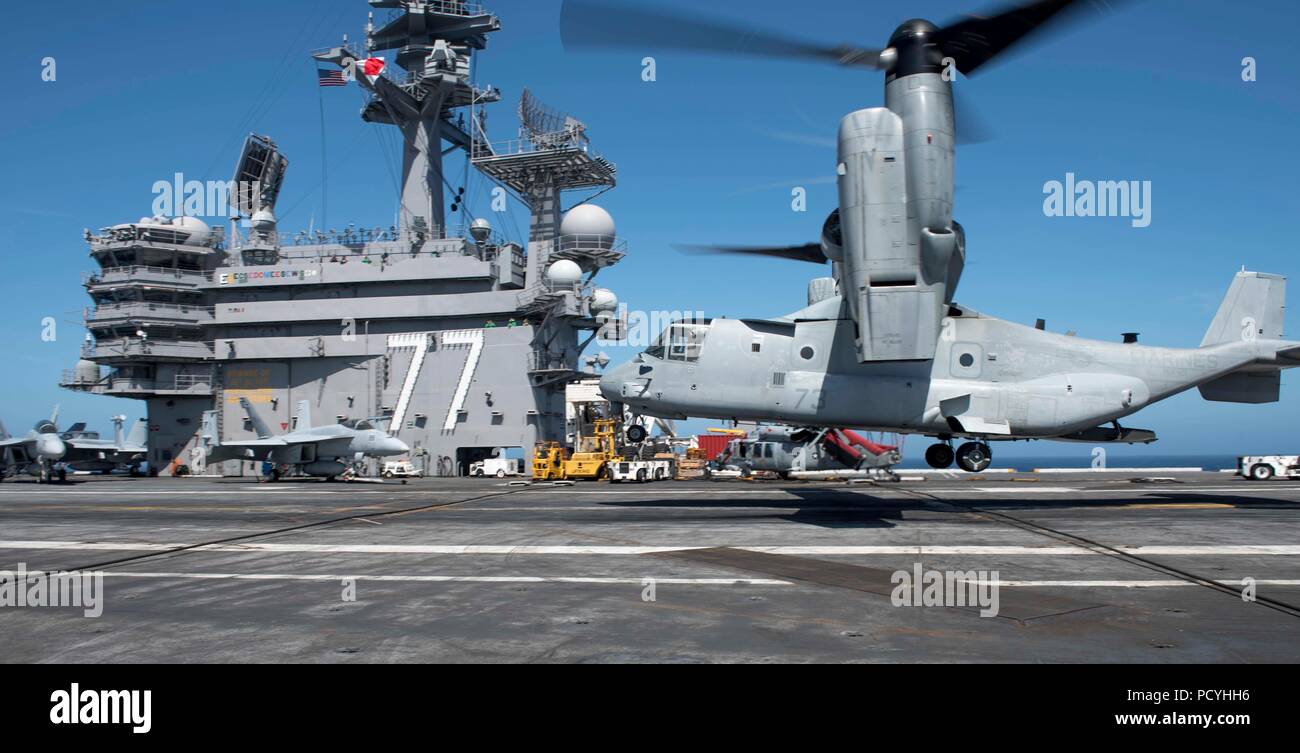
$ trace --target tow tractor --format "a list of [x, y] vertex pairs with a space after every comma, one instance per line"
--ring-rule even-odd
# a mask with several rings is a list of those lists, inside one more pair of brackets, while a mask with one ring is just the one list
[[[538, 442], [533, 449], [532, 479], [536, 481], [600, 480], [645, 482], [675, 478], [677, 468], [675, 456], [666, 442], [650, 439], [649, 430], [642, 419], [626, 414], [622, 405], [608, 401], [599, 392], [599, 379], [593, 377], [566, 384], [566, 440], [570, 447], [555, 441]], [[674, 436], [669, 423], [664, 427], [668, 436]]]
[[676, 474], [676, 457], [670, 452], [657, 452], [652, 443], [645, 443], [626, 447], [622, 458], [611, 463], [609, 469], [609, 478], [612, 483], [631, 481], [642, 483], [650, 481], [658, 481], [675, 478]]
[[580, 438], [579, 451], [568, 453], [556, 442], [539, 443], [535, 448], [533, 467], [533, 480], [574, 480], [578, 479], [599, 480], [607, 477], [610, 463], [618, 458], [616, 443], [617, 422], [612, 419], [599, 419], [594, 422], [594, 429], [591, 436]]
[[557, 442], [543, 442], [535, 446], [532, 477], [534, 481], [573, 480], [608, 480], [615, 483], [626, 481], [644, 482], [673, 479], [676, 472], [675, 460], [670, 453], [656, 451], [653, 443], [641, 442], [626, 445], [620, 448], [618, 439], [619, 423], [616, 419], [599, 419], [594, 422], [589, 436], [579, 438], [579, 451], [569, 453]]
[[1238, 467], [1237, 474], [1251, 480], [1264, 481], [1277, 477], [1284, 478], [1300, 478], [1300, 456], [1294, 455], [1275, 455], [1271, 456], [1242, 456], [1238, 458]]

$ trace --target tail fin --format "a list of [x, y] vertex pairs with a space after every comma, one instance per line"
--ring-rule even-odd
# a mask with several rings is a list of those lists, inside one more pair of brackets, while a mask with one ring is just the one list
[[307, 400], [300, 400], [297, 404], [297, 409], [295, 429], [300, 431], [312, 428], [312, 423], [310, 407], [310, 402]]
[[[1286, 280], [1283, 276], [1242, 270], [1236, 275], [1202, 343], [1202, 347], [1216, 345], [1263, 340], [1283, 340]], [[1202, 397], [1209, 401], [1255, 404], [1275, 402], [1280, 398], [1280, 369], [1294, 365], [1289, 355], [1295, 344], [1280, 343], [1276, 362], [1250, 365], [1198, 387]]]
[[1257, 339], [1283, 339], [1286, 277], [1243, 270], [1236, 275], [1214, 319], [1201, 344], [1205, 346], [1240, 341], [1253, 341]]
[[271, 438], [273, 435], [268, 427], [262, 419], [255, 413], [249, 400], [245, 397], [241, 397], [240, 402], [241, 406], [245, 411], [252, 426], [259, 439]]
[[215, 448], [220, 446], [220, 434], [218, 424], [218, 415], [217, 410], [209, 410], [203, 412], [200, 436], [200, 440], [203, 446], [207, 449]]
[[123, 430], [125, 419], [125, 415], [116, 415], [111, 418], [114, 428], [114, 443], [117, 448], [122, 448], [124, 445], [124, 435]]
[[147, 418], [141, 417], [135, 423], [126, 438], [126, 443], [131, 446], [147, 446], [148, 434], [149, 427]]

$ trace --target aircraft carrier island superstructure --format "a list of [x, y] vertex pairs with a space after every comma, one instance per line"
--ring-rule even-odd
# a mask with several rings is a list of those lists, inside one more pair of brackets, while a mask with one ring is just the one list
[[[225, 439], [252, 437], [239, 401], [244, 397], [275, 431], [293, 428], [295, 405], [309, 400], [315, 421], [384, 423], [412, 449], [411, 461], [430, 475], [461, 475], [473, 461], [518, 447], [530, 458], [535, 441], [566, 439], [564, 388], [606, 360], [581, 354], [602, 328], [617, 332], [615, 295], [592, 284], [598, 271], [621, 260], [625, 250], [607, 213], [586, 200], [615, 186], [615, 166], [593, 152], [581, 121], [549, 110], [523, 92], [518, 140], [493, 144], [485, 134], [483, 109], [501, 94], [472, 84], [471, 62], [500, 21], [474, 4], [444, 0], [369, 0], [391, 15], [382, 25], [368, 23], [365, 53], [346, 45], [317, 52], [314, 58], [369, 91], [363, 119], [394, 127], [402, 133], [403, 166], [400, 209], [395, 226], [292, 233], [277, 230], [274, 208], [289, 163], [268, 137], [249, 136], [231, 184], [229, 230], [186, 216], [146, 218], [86, 235], [98, 270], [83, 280], [95, 306], [87, 309], [82, 361], [61, 380], [65, 388], [147, 401], [150, 467], [158, 473], [248, 473], [252, 464], [236, 461], [204, 466], [202, 412], [217, 408], [219, 430]], [[489, 219], [468, 216], [463, 195], [444, 175], [443, 155], [458, 149], [495, 187], [495, 199], [522, 201], [531, 216], [527, 245], [500, 238]], [[563, 212], [561, 198], [566, 191], [583, 191], [576, 206]], [[387, 50], [402, 69], [381, 62]]]

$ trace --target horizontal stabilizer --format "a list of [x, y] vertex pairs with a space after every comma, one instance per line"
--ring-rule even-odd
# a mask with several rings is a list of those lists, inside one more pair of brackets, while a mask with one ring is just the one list
[[1241, 371], [1224, 376], [1200, 386], [1199, 390], [1203, 398], [1210, 401], [1255, 404], [1278, 402], [1280, 395], [1281, 374], [1277, 369], [1267, 371]]

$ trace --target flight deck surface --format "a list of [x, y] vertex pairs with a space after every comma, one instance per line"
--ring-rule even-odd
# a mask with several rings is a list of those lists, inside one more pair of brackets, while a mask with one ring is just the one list
[[[9, 662], [1294, 662], [1300, 658], [1300, 481], [1252, 482], [1222, 473], [1139, 474], [1021, 473], [929, 477], [893, 484], [692, 480], [646, 484], [511, 485], [507, 480], [427, 479], [367, 485], [294, 480], [271, 485], [244, 479], [135, 479], [79, 476], [60, 486], [11, 479], [0, 485], [0, 569], [103, 571], [103, 614], [93, 619], [74, 607], [0, 607], [0, 654]], [[915, 572], [982, 572], [998, 582], [999, 614], [988, 618], [971, 606], [895, 607], [892, 598], [897, 572]], [[1254, 602], [1238, 595], [1249, 583]]]

